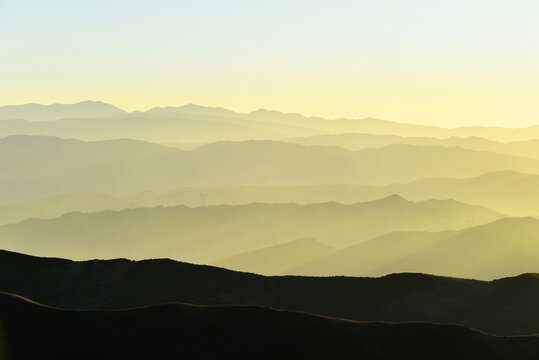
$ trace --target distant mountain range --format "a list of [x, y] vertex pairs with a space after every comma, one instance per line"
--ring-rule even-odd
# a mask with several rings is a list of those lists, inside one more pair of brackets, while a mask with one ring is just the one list
[[0, 138], [12, 135], [39, 135], [56, 136], [86, 140], [107, 140], [125, 137], [161, 143], [202, 143], [226, 140], [276, 139], [280, 138], [329, 134], [355, 133], [440, 138], [475, 136], [498, 141], [521, 141], [539, 138], [539, 126], [524, 128], [478, 127], [466, 127], [451, 129], [422, 125], [400, 123], [370, 118], [358, 119], [340, 119], [330, 120], [317, 117], [305, 117], [299, 114], [287, 114], [276, 111], [259, 110], [246, 114], [238, 113], [222, 108], [205, 107], [192, 104], [176, 107], [155, 108], [145, 112], [127, 113], [112, 105], [96, 102], [87, 101], [71, 105], [56, 104], [48, 106], [33, 104], [0, 107], [0, 134]]
[[139, 259], [165, 256], [195, 262], [211, 262], [242, 252], [255, 250], [304, 237], [310, 237], [330, 246], [339, 247], [351, 245], [391, 231], [439, 231], [445, 228], [458, 229], [470, 226], [469, 220], [473, 218], [476, 224], [486, 223], [497, 219], [502, 215], [485, 208], [469, 205], [451, 200], [441, 201], [436, 200], [414, 203], [395, 195], [371, 202], [346, 205], [335, 203], [326, 203], [306, 205], [290, 204], [253, 204], [233, 206], [226, 205], [191, 208], [183, 206], [130, 209], [117, 212], [85, 213], [70, 213], [52, 220], [30, 219], [17, 224], [0, 226], [0, 246], [24, 252], [81, 259], [91, 257], [98, 258], [129, 257]]
[[186, 151], [129, 139], [98, 142], [86, 142], [48, 137], [13, 136], [0, 140], [0, 167], [4, 170], [0, 174], [0, 205], [21, 201], [47, 197], [68, 192], [101, 192], [122, 196], [131, 196], [141, 191], [152, 190], [162, 191], [182, 186], [215, 187], [257, 185], [262, 186], [316, 185], [323, 184], [351, 184], [378, 185], [410, 181], [431, 177], [470, 177], [493, 171], [510, 170], [528, 173], [539, 173], [539, 160], [463, 149], [456, 147], [420, 147], [412, 145], [393, 145], [378, 149], [366, 149], [354, 152], [335, 147], [310, 146], [268, 141], [224, 142], [209, 144], [190, 151]]
[[257, 307], [206, 307], [176, 303], [152, 307], [111, 312], [62, 310], [47, 307], [11, 294], [0, 293], [0, 314], [6, 334], [4, 349], [8, 358], [18, 359], [43, 358], [66, 359], [95, 359], [104, 356], [118, 358], [141, 358], [238, 359], [393, 359], [397, 358], [412, 359], [426, 358], [439, 359], [505, 359], [517, 356], [520, 360], [535, 359], [539, 342], [538, 337], [516, 337], [508, 338], [492, 336], [455, 325], [444, 325], [420, 323], [408, 323], [402, 324], [357, 322]]
[[[379, 278], [317, 277], [267, 277], [217, 268], [176, 262], [166, 259], [138, 261], [119, 259], [106, 261], [98, 260], [78, 262], [54, 258], [40, 258], [0, 250], [0, 291], [15, 293], [45, 304], [62, 308], [81, 309], [120, 309], [178, 302], [206, 305], [253, 305], [320, 314], [326, 316], [367, 321], [387, 321], [400, 322], [417, 321], [460, 324], [491, 333], [503, 335], [534, 334], [539, 332], [539, 276], [530, 274], [488, 282], [417, 274], [395, 274]], [[0, 311], [9, 312], [4, 306], [0, 306]]]
[[69, 118], [96, 118], [118, 116], [127, 114], [126, 112], [112, 105], [98, 101], [84, 101], [74, 104], [61, 104], [43, 105], [34, 103], [22, 105], [16, 105], [0, 106], [0, 120], [4, 120], [21, 119], [33, 121], [42, 121]]
[[466, 149], [481, 151], [486, 151], [525, 157], [539, 158], [539, 140], [531, 140], [505, 143], [485, 139], [478, 137], [469, 137], [463, 138], [457, 137], [453, 137], [441, 139], [429, 137], [406, 137], [391, 135], [357, 134], [350, 133], [349, 134], [321, 135], [305, 137], [279, 139], [280, 141], [294, 143], [309, 146], [337, 146], [352, 151], [356, 151], [368, 148], [379, 148], [396, 144], [404, 144], [420, 146], [443, 146], [452, 147], [456, 146]]
[[0, 249], [0, 298], [0, 359], [53, 358], [118, 358], [349, 359], [539, 359], [539, 222], [539, 125], [526, 128], [476, 127], [444, 128], [372, 119], [326, 119], [261, 109], [248, 114], [191, 104], [130, 113], [104, 102], [86, 101], [74, 104], [0, 106]]
[[191, 207], [197, 207], [205, 205], [242, 205], [254, 202], [263, 203], [290, 203], [307, 204], [329, 202], [348, 204], [375, 200], [395, 194], [401, 194], [407, 199], [415, 201], [424, 201], [430, 199], [453, 199], [463, 202], [480, 205], [511, 216], [539, 215], [539, 175], [524, 174], [508, 171], [483, 174], [478, 177], [462, 179], [439, 178], [425, 179], [408, 183], [382, 186], [340, 185], [318, 185], [275, 187], [247, 186], [217, 188], [187, 187], [163, 192], [147, 191], [140, 193], [133, 197], [124, 199], [101, 193], [68, 193], [38, 200], [24, 201], [8, 205], [0, 206], [0, 225], [17, 222], [30, 218], [54, 218], [69, 212], [97, 212], [109, 210], [119, 210], [130, 208], [185, 205]]

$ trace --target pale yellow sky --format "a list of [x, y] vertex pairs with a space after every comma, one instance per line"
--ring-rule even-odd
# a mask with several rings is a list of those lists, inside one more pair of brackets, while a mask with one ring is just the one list
[[337, 1], [287, 1], [259, 2], [204, 0], [195, 2], [162, 0], [148, 3], [120, 0], [98, 1], [82, 5], [63, 0], [53, 0], [45, 4], [36, 0], [0, 3], [0, 57], [0, 105], [30, 103], [71, 103], [86, 100], [99, 100], [111, 103], [129, 111], [194, 103], [209, 106], [219, 106], [242, 112], [264, 108], [333, 118], [340, 117], [359, 118], [368, 116], [397, 121], [446, 126], [478, 125], [527, 126], [539, 123], [539, 49], [535, 44], [539, 34], [539, 25], [534, 16], [539, 10], [539, 2], [528, 0], [512, 3], [495, 0], [435, 2], [425, 0]]

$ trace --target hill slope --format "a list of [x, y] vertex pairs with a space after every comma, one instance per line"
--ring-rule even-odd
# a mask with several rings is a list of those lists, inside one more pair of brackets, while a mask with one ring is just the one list
[[70, 213], [55, 219], [30, 219], [14, 225], [0, 226], [0, 247], [28, 253], [82, 259], [89, 258], [110, 258], [126, 256], [137, 259], [159, 257], [170, 257], [192, 262], [207, 263], [220, 260], [224, 257], [283, 243], [304, 237], [315, 238], [328, 246], [341, 247], [357, 243], [390, 231], [438, 231], [445, 228], [458, 229], [468, 226], [468, 219], [475, 219], [477, 224], [489, 222], [499, 218], [500, 214], [481, 207], [473, 206], [450, 200], [439, 201], [435, 200], [413, 203], [396, 195], [370, 202], [347, 205], [335, 203], [326, 203], [305, 205], [291, 204], [251, 204], [235, 206], [224, 205], [189, 208], [184, 206], [129, 209], [117, 212], [85, 213]]
[[95, 212], [109, 210], [119, 210], [134, 206], [134, 203], [109, 195], [101, 193], [66, 193], [43, 199], [24, 201], [8, 205], [0, 206], [0, 225], [11, 223], [16, 223], [29, 218], [53, 218], [58, 217], [66, 213], [75, 211], [86, 212]]
[[118, 309], [176, 302], [210, 305], [258, 305], [288, 310], [315, 313], [334, 317], [373, 321], [421, 321], [443, 323], [458, 323], [495, 334], [530, 334], [539, 332], [539, 279], [537, 275], [525, 275], [488, 282], [439, 277], [419, 274], [399, 274], [376, 278], [354, 278], [340, 277], [324, 278], [291, 276], [281, 277], [267, 277], [206, 266], [195, 265], [167, 260], [130, 261], [123, 259], [76, 262], [54, 258], [39, 258], [0, 250], [0, 290], [18, 294], [52, 306], [79, 309]]
[[506, 358], [535, 359], [539, 351], [539, 337], [520, 337], [506, 338], [490, 336], [454, 325], [367, 323], [360, 323], [305, 314], [252, 307], [204, 307], [180, 304], [168, 304], [154, 307], [112, 312], [56, 310], [6, 293], [0, 293], [0, 314], [5, 330], [8, 355], [13, 358], [49, 358], [61, 359], [84, 358], [167, 358], [171, 356], [185, 358], [210, 359], [300, 359], [326, 359], [330, 358], [349, 359], [410, 359], [425, 358], [448, 359], [502, 359]]
[[214, 263], [217, 266], [239, 271], [243, 271], [266, 275], [283, 274], [289, 270], [323, 257], [337, 250], [334, 248], [320, 243], [313, 239], [304, 238], [295, 240], [290, 242], [231, 256]]
[[451, 231], [435, 233], [395, 233], [382, 236], [357, 245], [351, 246], [302, 266], [291, 272], [298, 274], [321, 275], [376, 276], [396, 272], [421, 272], [449, 276], [488, 279], [517, 275], [524, 272], [539, 271], [539, 220], [531, 218], [506, 218], [484, 225], [455, 232]]
[[357, 151], [367, 148], [379, 148], [395, 144], [404, 144], [420, 146], [443, 146], [450, 147], [455, 146], [467, 149], [481, 151], [486, 151], [525, 157], [539, 158], [539, 140], [532, 140], [504, 143], [477, 137], [470, 137], [464, 138], [452, 137], [443, 139], [426, 137], [406, 137], [391, 135], [381, 135], [349, 133], [350, 134], [317, 135], [306, 137], [290, 138], [286, 138], [279, 140], [281, 141], [299, 144], [307, 146], [336, 146], [353, 151]]

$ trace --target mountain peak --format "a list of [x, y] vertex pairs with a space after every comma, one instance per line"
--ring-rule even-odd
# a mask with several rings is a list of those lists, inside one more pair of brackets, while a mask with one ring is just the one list
[[377, 203], [377, 204], [381, 203], [390, 204], [402, 204], [410, 202], [398, 194], [392, 194], [388, 196], [380, 199], [369, 202], [370, 203]]

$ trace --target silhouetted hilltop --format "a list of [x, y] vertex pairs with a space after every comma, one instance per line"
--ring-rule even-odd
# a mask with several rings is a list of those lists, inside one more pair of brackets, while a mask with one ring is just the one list
[[252, 204], [233, 206], [226, 205], [191, 208], [183, 206], [129, 209], [116, 212], [111, 211], [96, 213], [70, 213], [55, 219], [31, 219], [12, 225], [0, 226], [0, 246], [6, 249], [41, 255], [58, 256], [77, 259], [127, 257], [138, 259], [158, 257], [168, 257], [198, 263], [210, 263], [238, 253], [256, 250], [305, 237], [314, 238], [325, 244], [335, 247], [348, 246], [388, 232], [397, 231], [439, 231], [445, 228], [460, 229], [469, 226], [468, 219], [475, 219], [477, 225], [499, 219], [500, 214], [487, 209], [450, 200], [435, 200], [423, 202], [410, 202], [396, 196], [370, 202], [347, 205], [336, 203], [326, 203], [305, 205], [291, 204]]
[[458, 326], [417, 323], [402, 324], [355, 322], [301, 313], [281, 311], [257, 307], [204, 307], [177, 303], [137, 309], [110, 312], [57, 310], [5, 293], [0, 293], [0, 313], [5, 331], [5, 349], [10, 359], [48, 358], [63, 359], [130, 358], [142, 359], [175, 357], [205, 359], [333, 359], [416, 359], [420, 358], [453, 359], [535, 359], [539, 352], [539, 337], [495, 337]]
[[329, 277], [325, 278], [289, 276], [281, 277], [267, 277], [206, 266], [187, 264], [164, 259], [139, 261], [131, 261], [123, 259], [76, 262], [54, 258], [40, 258], [0, 250], [0, 290], [18, 294], [48, 305], [64, 308], [89, 309], [117, 309], [152, 305], [173, 302], [180, 302], [207, 305], [256, 305], [350, 319], [376, 321], [420, 321], [442, 323], [458, 323], [494, 334], [530, 334], [539, 332], [539, 278], [534, 275], [525, 275], [488, 282], [415, 274], [398, 274], [375, 278]]
[[38, 121], [51, 120], [67, 118], [98, 118], [125, 115], [126, 112], [112, 105], [98, 101], [85, 101], [74, 104], [58, 104], [44, 105], [32, 103], [33, 104], [0, 106], [0, 120], [20, 119]]

